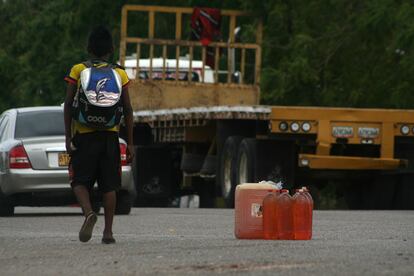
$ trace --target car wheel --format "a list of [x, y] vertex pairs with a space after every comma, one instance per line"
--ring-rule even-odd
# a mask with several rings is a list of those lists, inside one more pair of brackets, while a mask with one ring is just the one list
[[130, 214], [131, 210], [132, 202], [131, 198], [128, 192], [124, 191], [120, 191], [117, 196], [117, 200], [116, 205], [115, 214], [120, 215], [126, 215]]
[[10, 201], [4, 196], [3, 197], [0, 193], [0, 216], [3, 217], [13, 216], [14, 214], [14, 207]]

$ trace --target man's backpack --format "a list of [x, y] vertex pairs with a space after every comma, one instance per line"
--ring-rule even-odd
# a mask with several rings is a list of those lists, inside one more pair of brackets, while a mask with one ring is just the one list
[[97, 129], [109, 129], [119, 124], [122, 116], [122, 104], [120, 100], [122, 92], [122, 85], [121, 78], [115, 69], [118, 65], [114, 65], [105, 63], [95, 64], [90, 61], [82, 63], [87, 67], [80, 73], [80, 84], [77, 92], [75, 98], [72, 111], [73, 119], [86, 126]]

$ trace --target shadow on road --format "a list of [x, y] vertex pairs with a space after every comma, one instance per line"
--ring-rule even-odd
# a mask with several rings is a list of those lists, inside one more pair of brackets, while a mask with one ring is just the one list
[[79, 212], [75, 212], [75, 211], [72, 213], [67, 212], [61, 213], [20, 213], [14, 214], [13, 218], [14, 217], [48, 217], [65, 216], [79, 216], [83, 215]]

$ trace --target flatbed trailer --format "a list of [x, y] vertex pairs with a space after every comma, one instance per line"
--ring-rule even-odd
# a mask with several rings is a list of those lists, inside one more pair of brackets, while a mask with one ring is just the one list
[[[225, 206], [232, 207], [234, 203], [234, 191], [237, 184], [265, 180], [280, 181], [288, 188], [310, 186], [314, 197], [318, 199], [318, 188], [328, 181], [344, 182], [344, 192], [349, 208], [397, 208], [412, 209], [414, 201], [414, 110], [404, 110], [310, 107], [260, 106], [260, 82], [262, 22], [246, 12], [221, 10], [223, 21], [228, 23], [228, 39], [203, 46], [200, 42], [183, 38], [192, 8], [127, 5], [123, 7], [120, 55], [122, 65], [131, 51], [136, 55], [136, 77], [129, 88], [134, 110], [134, 130], [137, 153], [134, 166], [139, 204], [165, 205], [175, 196], [193, 191], [201, 195], [201, 207], [214, 207], [219, 197], [224, 200]], [[207, 67], [206, 58], [208, 51], [214, 52], [214, 83], [205, 83], [202, 76], [199, 81], [164, 78], [167, 69], [163, 68], [161, 78], [153, 78], [151, 71], [151, 60], [157, 58], [177, 60], [176, 67], [168, 70], [176, 70], [178, 76], [180, 58], [189, 60], [188, 75], [192, 74], [192, 60], [201, 60], [203, 65], [202, 71]], [[173, 18], [175, 29], [175, 39], [159, 39], [155, 33], [156, 18], [163, 20], [162, 13]], [[257, 30], [254, 42], [238, 43], [234, 30], [247, 16], [250, 24], [254, 24]], [[129, 36], [129, 17], [136, 12], [143, 21], [148, 23], [148, 32], [143, 38]], [[148, 78], [140, 78], [139, 61], [144, 58], [150, 62]]]

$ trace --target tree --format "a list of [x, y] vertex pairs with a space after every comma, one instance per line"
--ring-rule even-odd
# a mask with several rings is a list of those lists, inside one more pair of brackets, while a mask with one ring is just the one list
[[262, 92], [264, 102], [269, 104], [346, 106], [355, 107], [375, 107], [414, 108], [414, 99], [410, 89], [414, 83], [410, 77], [414, 71], [413, 62], [414, 6], [408, 1], [379, 0], [373, 1], [339, 1], [325, 0], [302, 2], [304, 1], [263, 1], [259, 3], [248, 1], [243, 1], [244, 8], [255, 11], [265, 19], [263, 74]]
[[[266, 104], [366, 107], [414, 108], [414, 93], [410, 92], [414, 84], [413, 74], [414, 6], [411, 1], [377, 0], [357, 1], [318, 0], [312, 1], [286, 0], [270, 0], [256, 1], [246, 0], [230, 1], [178, 0], [173, 3], [177, 6], [206, 6], [227, 9], [245, 9], [264, 18], [262, 84], [262, 102]], [[114, 36], [116, 49], [113, 62], [117, 60], [120, 31], [121, 8], [124, 4], [165, 5], [165, 0], [131, 0], [113, 1], [93, 0], [80, 2], [73, 0], [15, 0], [11, 1], [0, 1], [0, 38], [0, 80], [2, 87], [0, 94], [0, 111], [12, 107], [31, 105], [60, 104], [64, 98], [64, 78], [71, 65], [87, 58], [85, 49], [87, 36], [93, 26], [103, 23], [110, 28]], [[254, 22], [242, 22], [245, 33], [244, 37], [254, 36]], [[165, 34], [171, 31], [168, 21], [161, 19], [156, 31]], [[137, 17], [134, 31], [141, 32], [142, 18]]]

